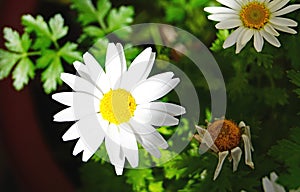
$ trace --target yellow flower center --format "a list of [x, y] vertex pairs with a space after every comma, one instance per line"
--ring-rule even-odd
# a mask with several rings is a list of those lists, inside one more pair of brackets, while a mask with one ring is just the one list
[[209, 125], [207, 129], [210, 134], [214, 140], [214, 143], [220, 151], [225, 151], [230, 150], [238, 146], [240, 142], [241, 136], [241, 131], [239, 127], [233, 122], [229, 120], [218, 120]]
[[118, 124], [116, 125], [126, 122], [128, 122], [133, 115], [136, 108], [136, 104], [135, 100], [131, 94], [127, 91], [123, 89], [119, 89], [115, 90], [111, 90], [105, 94], [104, 95], [100, 103], [100, 114], [101, 112], [103, 118], [111, 123]]
[[270, 12], [263, 3], [253, 2], [251, 2], [243, 7], [240, 13], [240, 17], [245, 27], [255, 29], [261, 29], [269, 20], [270, 16]]

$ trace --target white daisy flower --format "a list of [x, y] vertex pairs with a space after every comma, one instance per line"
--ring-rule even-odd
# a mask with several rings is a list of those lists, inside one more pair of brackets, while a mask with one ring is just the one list
[[263, 47], [264, 41], [265, 40], [275, 47], [281, 47], [279, 40], [275, 37], [279, 36], [278, 30], [280, 31], [292, 34], [296, 34], [296, 30], [289, 28], [297, 26], [297, 22], [291, 19], [280, 17], [283, 15], [296, 10], [300, 8], [299, 4], [290, 5], [284, 8], [283, 8], [290, 0], [223, 0], [216, 0], [227, 7], [205, 7], [205, 11], [213, 14], [208, 16], [208, 19], [219, 22], [216, 26], [217, 29], [230, 29], [237, 28], [225, 41], [223, 45], [224, 49], [232, 46], [236, 43], [236, 53], [239, 53], [251, 39], [254, 36], [254, 46], [257, 52], [261, 52]]
[[285, 192], [285, 191], [284, 187], [276, 183], [276, 181], [278, 178], [277, 174], [274, 172], [273, 171], [270, 175], [270, 179], [267, 177], [262, 178], [262, 180], [264, 192]]
[[225, 159], [228, 157], [229, 161], [233, 161], [233, 172], [237, 171], [238, 166], [241, 159], [242, 154], [242, 150], [239, 146], [243, 145], [245, 153], [245, 164], [254, 169], [254, 164], [252, 160], [251, 151], [254, 151], [251, 140], [250, 127], [248, 126], [242, 121], [237, 126], [235, 122], [225, 119], [220, 119], [210, 123], [209, 123], [206, 129], [196, 125], [196, 128], [198, 132], [194, 137], [200, 144], [199, 149], [200, 153], [210, 150], [218, 155], [219, 160], [215, 171], [213, 180], [216, 180], [222, 168]]
[[82, 161], [87, 161], [96, 151], [104, 141], [110, 162], [115, 166], [116, 175], [122, 175], [124, 164], [126, 158], [132, 167], [137, 167], [139, 159], [137, 141], [152, 155], [159, 158], [161, 154], [158, 148], [166, 149], [168, 145], [164, 138], [159, 134], [155, 128], [157, 126], [170, 126], [177, 125], [179, 120], [174, 117], [185, 113], [185, 109], [178, 105], [156, 101], [171, 91], [180, 82], [179, 78], [173, 78], [174, 74], [171, 72], [162, 73], [148, 78], [154, 64], [155, 56], [151, 48], [147, 48], [135, 58], [127, 70], [126, 62], [122, 45], [110, 43], [107, 49], [105, 67], [105, 73], [100, 65], [92, 55], [88, 53], [83, 54], [84, 64], [78, 61], [74, 61], [74, 66], [81, 77], [66, 73], [61, 73], [61, 79], [72, 88], [75, 92], [63, 92], [52, 95], [53, 99], [70, 107], [61, 111], [54, 116], [54, 121], [60, 122], [71, 121], [76, 121], [62, 137], [64, 141], [73, 140], [79, 138], [73, 152], [73, 156], [83, 151]]

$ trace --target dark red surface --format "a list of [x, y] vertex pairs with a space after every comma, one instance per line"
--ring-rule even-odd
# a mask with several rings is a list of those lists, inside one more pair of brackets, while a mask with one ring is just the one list
[[[11, 76], [0, 82], [0, 126], [0, 143], [3, 147], [5, 152], [5, 158], [10, 166], [12, 171], [15, 176], [21, 190], [22, 191], [74, 191], [73, 187], [61, 169], [57, 166], [41, 133], [41, 129], [39, 127], [32, 99], [28, 87], [26, 87], [18, 93], [12, 86]], [[16, 0], [2, 1], [0, 0], [0, 26], [2, 31], [4, 26], [9, 26], [19, 30], [20, 32], [20, 18], [23, 13], [33, 13], [36, 4], [36, 0], [28, 0], [24, 1]], [[0, 45], [3, 47], [3, 39], [1, 39]]]

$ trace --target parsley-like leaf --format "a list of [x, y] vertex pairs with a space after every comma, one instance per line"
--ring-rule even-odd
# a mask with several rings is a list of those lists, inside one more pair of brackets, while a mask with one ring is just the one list
[[64, 20], [60, 14], [56, 14], [53, 18], [50, 19], [49, 24], [50, 30], [51, 28], [52, 35], [51, 35], [53, 39], [57, 40], [63, 37], [67, 34], [68, 30], [68, 27], [66, 26], [64, 26]]
[[48, 94], [57, 88], [57, 83], [59, 84], [63, 83], [62, 82], [60, 78], [60, 75], [63, 71], [63, 69], [60, 58], [57, 56], [55, 56], [52, 60], [49, 66], [42, 74], [41, 78], [43, 82], [43, 87], [46, 93]]
[[24, 85], [28, 84], [30, 77], [32, 80], [35, 74], [34, 71], [35, 68], [34, 65], [31, 60], [27, 57], [25, 57], [20, 60], [20, 61], [13, 72], [13, 77], [14, 81], [13, 84], [16, 89], [17, 90], [21, 90], [24, 86]]

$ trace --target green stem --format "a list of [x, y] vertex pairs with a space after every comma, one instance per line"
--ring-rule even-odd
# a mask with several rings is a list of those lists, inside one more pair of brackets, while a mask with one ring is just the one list
[[60, 47], [56, 40], [52, 40], [56, 49], [58, 50]]
[[105, 31], [106, 31], [107, 27], [103, 20], [104, 19], [100, 19], [99, 17], [98, 22], [101, 28]]
[[36, 51], [34, 52], [28, 52], [23, 54], [24, 57], [30, 56], [34, 56], [41, 55], [41, 52], [40, 51]]

